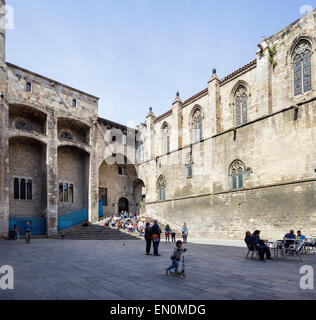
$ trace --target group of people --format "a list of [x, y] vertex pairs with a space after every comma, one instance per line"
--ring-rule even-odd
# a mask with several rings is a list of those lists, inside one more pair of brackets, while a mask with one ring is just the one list
[[[267, 245], [268, 240], [262, 240], [260, 237], [260, 231], [256, 230], [252, 235], [250, 231], [247, 231], [246, 234], [245, 241], [248, 247], [251, 247], [258, 251], [259, 255], [261, 261], [265, 262], [265, 254], [267, 259], [268, 260], [275, 260], [271, 257], [271, 253], [269, 248]], [[283, 239], [285, 242], [284, 244], [285, 248], [289, 248], [291, 244], [293, 244], [295, 240], [305, 240], [308, 238], [304, 235], [303, 235], [301, 231], [297, 231], [297, 236], [292, 228], [289, 233], [286, 233]]]
[[[30, 244], [31, 240], [31, 236], [32, 228], [30, 221], [27, 221], [25, 227], [24, 226], [25, 238], [26, 244]], [[13, 230], [13, 237], [11, 237], [15, 240], [19, 240], [21, 235], [20, 236], [20, 232], [19, 228], [15, 223]]]
[[123, 211], [119, 217], [113, 216], [109, 217], [105, 219], [104, 227], [109, 227], [116, 228], [119, 230], [127, 230], [127, 231], [132, 233], [133, 232], [139, 233], [139, 235], [143, 237], [145, 234], [145, 220], [140, 217], [138, 213], [130, 213]]

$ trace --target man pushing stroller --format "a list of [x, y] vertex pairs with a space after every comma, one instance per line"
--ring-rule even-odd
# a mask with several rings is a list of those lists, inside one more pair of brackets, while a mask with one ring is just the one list
[[[180, 241], [177, 241], [176, 246], [174, 249], [173, 253], [171, 256], [172, 264], [165, 270], [166, 272], [167, 277], [169, 274], [177, 276], [184, 276], [184, 257], [183, 260], [183, 270], [179, 273], [178, 269], [179, 265], [179, 263], [183, 254], [184, 253], [188, 250], [184, 248], [182, 248], [182, 241], [178, 240]], [[171, 272], [172, 269], [175, 269], [175, 273]]]

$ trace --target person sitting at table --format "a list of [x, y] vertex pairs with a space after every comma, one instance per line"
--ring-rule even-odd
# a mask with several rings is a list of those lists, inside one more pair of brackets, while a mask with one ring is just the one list
[[299, 240], [305, 240], [308, 238], [304, 235], [302, 235], [301, 231], [297, 231], [297, 235], [296, 239]]
[[294, 230], [292, 229], [291, 231], [284, 236], [284, 240], [286, 240], [284, 244], [285, 249], [290, 247], [290, 245], [294, 244], [294, 239], [295, 241], [296, 237]]
[[270, 250], [266, 244], [267, 241], [263, 240], [260, 239], [260, 231], [258, 230], [256, 230], [253, 235], [252, 234], [251, 240], [255, 247], [259, 252], [260, 259], [263, 263], [265, 261], [264, 256], [266, 253], [267, 260], [273, 260], [272, 256], [271, 258], [271, 254]]

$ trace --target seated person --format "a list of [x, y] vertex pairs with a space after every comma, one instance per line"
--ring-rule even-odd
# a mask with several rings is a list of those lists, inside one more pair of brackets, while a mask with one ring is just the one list
[[246, 233], [245, 242], [247, 245], [248, 246], [254, 246], [254, 244], [252, 240], [252, 236], [250, 231], [247, 231]]
[[294, 244], [294, 240], [296, 239], [296, 236], [293, 229], [291, 231], [284, 236], [284, 240], [286, 240], [284, 245], [286, 249], [287, 248], [291, 246], [290, 245]]
[[84, 220], [83, 225], [83, 227], [88, 227], [89, 225], [89, 224], [88, 220]]
[[300, 240], [305, 240], [308, 238], [304, 235], [302, 235], [301, 231], [297, 231], [297, 239]]
[[268, 260], [273, 260], [271, 256], [270, 250], [266, 245], [266, 241], [260, 239], [260, 231], [258, 230], [256, 230], [252, 236], [251, 239], [252, 242], [255, 246], [256, 250], [260, 251], [259, 252], [260, 260], [264, 262], [264, 255], [265, 253]]

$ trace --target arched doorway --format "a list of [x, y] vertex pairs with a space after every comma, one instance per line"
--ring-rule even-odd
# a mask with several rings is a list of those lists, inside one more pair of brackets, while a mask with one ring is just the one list
[[129, 202], [127, 198], [123, 197], [119, 199], [118, 206], [118, 213], [122, 213], [120, 212], [125, 211], [129, 212]]

